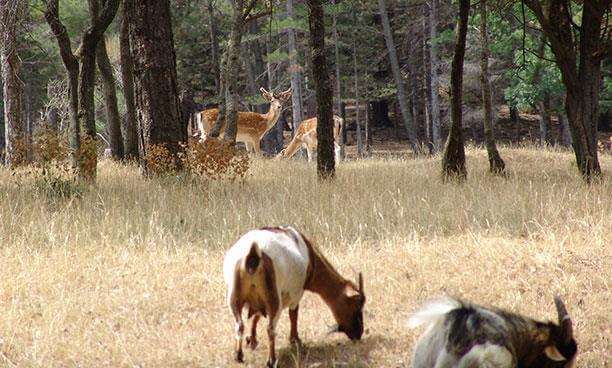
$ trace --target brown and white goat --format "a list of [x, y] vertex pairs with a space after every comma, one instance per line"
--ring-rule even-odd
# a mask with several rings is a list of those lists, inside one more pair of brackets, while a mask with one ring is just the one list
[[244, 328], [242, 312], [245, 307], [248, 311], [248, 318], [252, 318], [250, 335], [246, 339], [247, 345], [253, 349], [257, 346], [256, 328], [261, 315], [268, 318], [267, 330], [269, 341], [269, 355], [267, 367], [276, 366], [275, 345], [275, 330], [282, 310], [289, 309], [290, 327], [290, 342], [299, 343], [297, 326], [299, 303], [305, 290], [318, 294], [328, 306], [338, 324], [336, 331], [345, 333], [351, 340], [360, 339], [363, 333], [363, 315], [362, 311], [365, 301], [362, 275], [359, 273], [358, 284], [342, 277], [310, 241], [292, 227], [269, 227], [247, 232], [227, 251], [224, 261], [224, 275], [227, 286], [227, 303], [234, 317], [236, 335], [235, 358], [238, 362], [243, 362], [244, 357], [242, 347]]
[[409, 321], [409, 326], [414, 327], [427, 323], [430, 327], [419, 340], [415, 348], [412, 365], [413, 368], [516, 368], [571, 368], [577, 352], [577, 345], [573, 337], [572, 323], [565, 306], [560, 298], [556, 297], [555, 302], [558, 315], [558, 324], [551, 322], [540, 322], [523, 316], [498, 309], [484, 307], [450, 298], [445, 298], [430, 302], [412, 316]]

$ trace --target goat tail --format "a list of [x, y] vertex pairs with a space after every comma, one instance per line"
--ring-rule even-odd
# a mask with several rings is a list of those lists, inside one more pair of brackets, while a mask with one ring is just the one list
[[462, 307], [462, 304], [459, 300], [446, 296], [434, 299], [427, 302], [408, 319], [408, 328], [415, 328], [425, 324], [430, 325], [436, 323], [441, 318], [451, 311]]
[[253, 242], [251, 246], [250, 250], [245, 259], [245, 268], [247, 272], [251, 275], [255, 273], [261, 262], [261, 258], [262, 258], [260, 249], [256, 242]]

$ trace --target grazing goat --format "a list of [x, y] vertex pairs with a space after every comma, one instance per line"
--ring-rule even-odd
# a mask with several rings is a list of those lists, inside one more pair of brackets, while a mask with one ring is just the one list
[[299, 304], [305, 289], [319, 294], [331, 310], [338, 324], [334, 331], [345, 333], [351, 340], [360, 339], [363, 333], [363, 315], [362, 311], [365, 301], [363, 289], [363, 279], [360, 272], [357, 284], [342, 277], [316, 248], [300, 233], [291, 227], [267, 227], [261, 229], [248, 231], [227, 251], [224, 262], [224, 275], [227, 286], [227, 302], [235, 319], [236, 342], [235, 359], [239, 362], [243, 362], [243, 354], [242, 345], [244, 329], [242, 310], [247, 306], [248, 318], [252, 318], [250, 335], [245, 341], [252, 350], [257, 346], [256, 329], [259, 318], [263, 316], [268, 318], [267, 330], [269, 341], [269, 353], [267, 368], [276, 366], [275, 345], [275, 329], [282, 310], [288, 307], [290, 322], [290, 342], [299, 343], [297, 324]]
[[577, 346], [573, 337], [572, 324], [566, 308], [560, 298], [556, 297], [555, 302], [558, 314], [559, 325], [549, 321], [545, 323], [498, 309], [487, 308], [450, 298], [435, 300], [427, 304], [410, 318], [409, 326], [414, 327], [428, 323], [428, 329], [416, 344], [412, 368], [449, 368], [453, 367], [464, 368], [567, 368], [572, 367], [577, 351]]

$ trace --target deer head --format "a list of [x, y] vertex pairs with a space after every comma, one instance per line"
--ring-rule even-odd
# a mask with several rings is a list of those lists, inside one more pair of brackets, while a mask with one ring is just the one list
[[260, 91], [262, 95], [270, 104], [270, 110], [280, 110], [283, 104], [288, 101], [291, 96], [292, 92], [290, 88], [278, 94], [273, 93], [266, 90], [266, 89], [261, 86]]

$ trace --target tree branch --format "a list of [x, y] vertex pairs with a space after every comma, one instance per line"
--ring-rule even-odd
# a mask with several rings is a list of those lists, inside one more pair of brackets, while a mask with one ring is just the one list
[[73, 52], [72, 53], [71, 43], [65, 27], [61, 22], [59, 18], [59, 7], [58, 0], [49, 0], [47, 3], [47, 8], [44, 14], [45, 18], [57, 40], [60, 51], [60, 54], [66, 67], [70, 71], [74, 71], [78, 69], [78, 61]]

